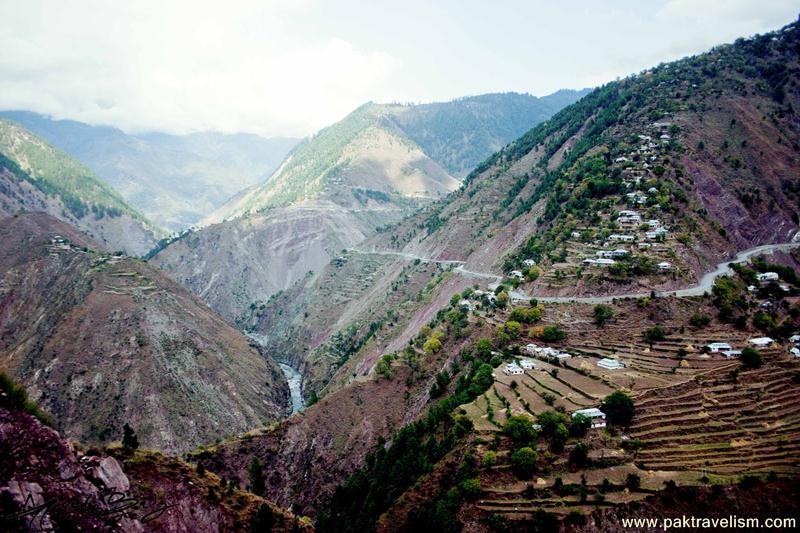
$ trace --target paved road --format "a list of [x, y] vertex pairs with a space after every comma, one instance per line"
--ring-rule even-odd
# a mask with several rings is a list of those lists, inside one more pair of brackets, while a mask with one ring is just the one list
[[[764, 245], [739, 252], [735, 258], [719, 263], [714, 271], [706, 273], [696, 285], [672, 291], [657, 291], [656, 296], [675, 296], [682, 297], [702, 295], [711, 290], [717, 277], [731, 272], [730, 264], [743, 263], [753, 256], [763, 254], [770, 254], [776, 251], [787, 251], [793, 248], [800, 247], [800, 242]], [[402, 252], [380, 251], [365, 251], [354, 249], [348, 250], [356, 253], [399, 256], [411, 260], [418, 260], [422, 262], [446, 265], [458, 265], [453, 271], [466, 277], [494, 280], [488, 287], [493, 290], [504, 278], [498, 274], [465, 270], [463, 261], [447, 260], [436, 260]], [[650, 296], [651, 291], [616, 295], [579, 297], [561, 296], [549, 296], [529, 295], [521, 291], [514, 290], [510, 292], [511, 299], [528, 300], [534, 298], [540, 302], [561, 303], [566, 303], [570, 302], [591, 304], [608, 303], [616, 299], [635, 298]]]

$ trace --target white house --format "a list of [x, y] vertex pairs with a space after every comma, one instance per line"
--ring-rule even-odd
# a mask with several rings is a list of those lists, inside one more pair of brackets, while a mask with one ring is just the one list
[[794, 347], [789, 350], [791, 354], [792, 354], [796, 357], [800, 357], [800, 349], [796, 347]]
[[587, 408], [575, 411], [570, 417], [574, 418], [579, 415], [586, 417], [591, 421], [591, 429], [606, 427], [606, 414], [597, 408]]
[[713, 342], [707, 345], [711, 353], [716, 353], [722, 351], [729, 350], [733, 349], [729, 343], [721, 342]]
[[611, 241], [632, 242], [636, 238], [632, 235], [620, 234], [611, 234], [608, 239]]
[[535, 369], [535, 365], [534, 361], [527, 359], [523, 359], [520, 361], [520, 365], [523, 369], [528, 370]]
[[503, 369], [503, 373], [507, 375], [519, 375], [524, 374], [524, 370], [521, 367], [514, 363], [508, 363]]
[[666, 271], [671, 269], [671, 264], [668, 262], [661, 262], [657, 264], [659, 271]]
[[771, 337], [759, 337], [757, 338], [749, 339], [749, 343], [757, 347], [766, 347], [771, 346], [774, 341]]
[[569, 359], [572, 357], [571, 354], [563, 352], [561, 352], [555, 355], [556, 359], [563, 361], [564, 360]]
[[642, 242], [638, 243], [638, 249], [645, 249], [653, 247], [651, 243]]
[[640, 216], [638, 212], [637, 211], [629, 210], [622, 210], [620, 211], [619, 211], [617, 216], [620, 217], [625, 217]]
[[470, 311], [473, 311], [475, 308], [474, 304], [468, 300], [464, 299], [462, 299], [459, 303], [459, 307], [466, 308]]
[[572, 231], [571, 233], [571, 237], [574, 238], [580, 238], [581, 236], [580, 232], [576, 231]]
[[617, 360], [608, 358], [603, 358], [598, 361], [597, 366], [610, 370], [620, 369], [626, 367], [623, 363]]
[[660, 228], [661, 224], [660, 220], [656, 219], [652, 219], [647, 221], [647, 224], [650, 228], [655, 229]]
[[524, 278], [524, 276], [522, 272], [518, 270], [512, 270], [510, 273], [510, 277], [514, 277], [520, 279]]
[[761, 273], [757, 274], [757, 280], [761, 282], [768, 281], [775, 281], [779, 280], [779, 275], [775, 272], [764, 272], [766, 273]]
[[612, 259], [604, 258], [600, 258], [595, 260], [595, 264], [602, 266], [607, 266], [615, 264], [615, 261]]
[[533, 355], [538, 352], [537, 351], [537, 345], [530, 343], [532, 344], [527, 344], [525, 348], [525, 353], [532, 355]]
[[532, 259], [526, 259], [523, 261], [523, 265], [527, 267], [535, 266], [536, 265], [536, 261]]
[[727, 358], [738, 358], [742, 355], [740, 350], [727, 350], [722, 352], [723, 355]]
[[622, 156], [615, 159], [616, 164], [617, 163], [622, 163], [627, 162], [630, 160], [626, 157]]
[[789, 337], [788, 341], [794, 343], [800, 343], [800, 335], [796, 334]]

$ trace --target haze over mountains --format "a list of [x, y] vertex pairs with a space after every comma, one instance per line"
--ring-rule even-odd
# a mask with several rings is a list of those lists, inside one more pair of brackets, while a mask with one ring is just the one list
[[[33, 529], [22, 509], [55, 498], [85, 498], [84, 507], [44, 507], [41, 518], [62, 528], [146, 531], [494, 532], [626, 530], [627, 518], [744, 514], [763, 518], [798, 514], [800, 430], [800, 21], [767, 34], [743, 39], [585, 91], [562, 91], [543, 98], [505, 92], [421, 105], [367, 103], [303, 141], [209, 134], [183, 136], [139, 135], [17, 112], [11, 114], [34, 129], [0, 118], [0, 442], [0, 528]], [[169, 507], [149, 522], [134, 515], [104, 520], [113, 489]], [[198, 225], [166, 239], [146, 214], [170, 228]], [[281, 374], [286, 364], [302, 375], [299, 385]]]
[[290, 138], [265, 138], [251, 134], [227, 134], [207, 132], [184, 135], [173, 135], [161, 133], [128, 134], [114, 127], [96, 126], [69, 120], [58, 120], [28, 111], [1, 111], [0, 117], [16, 122], [84, 164], [118, 191], [129, 202], [160, 227], [170, 231], [180, 231], [198, 222], [239, 191], [261, 181], [273, 171], [298, 140]]

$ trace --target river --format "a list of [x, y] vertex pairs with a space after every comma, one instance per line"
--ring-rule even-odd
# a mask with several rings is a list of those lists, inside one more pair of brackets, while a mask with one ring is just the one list
[[298, 413], [305, 408], [302, 393], [302, 376], [296, 369], [285, 363], [278, 363], [284, 373], [288, 381], [292, 405], [292, 414]]

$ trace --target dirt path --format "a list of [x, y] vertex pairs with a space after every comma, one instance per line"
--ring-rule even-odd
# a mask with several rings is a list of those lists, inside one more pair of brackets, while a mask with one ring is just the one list
[[[718, 264], [715, 270], [706, 273], [696, 285], [672, 291], [656, 291], [656, 296], [675, 296], [679, 297], [698, 296], [710, 291], [717, 277], [728, 274], [732, 271], [730, 265], [746, 262], [751, 257], [762, 254], [770, 254], [776, 251], [786, 251], [800, 246], [799, 242], [763, 245], [739, 252], [734, 259], [724, 261]], [[361, 254], [389, 255], [401, 257], [405, 259], [444, 265], [458, 265], [452, 271], [469, 278], [494, 280], [488, 288], [496, 287], [504, 278], [500, 275], [492, 273], [471, 271], [464, 268], [465, 262], [453, 260], [438, 260], [426, 258], [403, 252], [379, 251], [364, 251], [350, 248], [348, 251]], [[616, 299], [635, 298], [650, 296], [651, 291], [616, 295], [579, 297], [563, 296], [548, 296], [528, 295], [521, 291], [513, 290], [510, 295], [513, 299], [524, 300], [535, 299], [542, 302], [559, 303], [583, 303], [590, 304], [609, 303]]]

